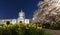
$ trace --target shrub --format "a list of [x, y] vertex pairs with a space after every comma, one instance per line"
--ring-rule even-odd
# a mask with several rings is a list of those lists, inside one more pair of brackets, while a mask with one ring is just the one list
[[45, 28], [49, 29], [50, 28], [50, 24], [48, 23], [44, 24], [43, 23], [42, 27]]
[[20, 23], [18, 24], [12, 24], [0, 26], [0, 35], [44, 35], [45, 33], [44, 29], [42, 27], [38, 27], [38, 25], [36, 28], [36, 24], [30, 24]]
[[57, 21], [56, 24], [54, 24], [50, 27], [51, 29], [60, 30], [60, 21]]

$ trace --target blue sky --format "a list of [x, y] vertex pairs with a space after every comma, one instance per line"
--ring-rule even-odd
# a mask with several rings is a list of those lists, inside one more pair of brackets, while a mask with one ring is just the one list
[[0, 19], [8, 18], [12, 19], [10, 18], [18, 18], [18, 12], [19, 14], [20, 10], [23, 10], [25, 12], [26, 18], [27, 18], [31, 19], [33, 16], [34, 11], [38, 9], [37, 5], [39, 1], [42, 1], [40, 0], [0, 0]]

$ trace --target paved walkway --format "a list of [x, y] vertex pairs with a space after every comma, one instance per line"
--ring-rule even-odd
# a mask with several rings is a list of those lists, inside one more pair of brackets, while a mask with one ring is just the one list
[[54, 35], [60, 35], [60, 30], [56, 30], [46, 29], [45, 28], [46, 32], [49, 32], [53, 34]]

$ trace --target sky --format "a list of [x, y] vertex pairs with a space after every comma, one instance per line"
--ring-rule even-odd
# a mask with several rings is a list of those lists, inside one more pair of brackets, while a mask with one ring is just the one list
[[43, 1], [41, 0], [0, 0], [0, 19], [8, 18], [13, 19], [14, 18], [18, 18], [18, 14], [22, 9], [25, 13], [25, 18], [31, 19], [32, 18], [35, 11], [36, 9], [37, 11], [38, 7], [37, 5], [39, 1]]

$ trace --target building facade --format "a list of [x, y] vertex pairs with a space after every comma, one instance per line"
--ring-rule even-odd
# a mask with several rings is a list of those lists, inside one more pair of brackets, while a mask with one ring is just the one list
[[25, 18], [25, 14], [21, 9], [21, 13], [20, 11], [17, 19], [0, 19], [0, 24], [6, 24], [8, 20], [11, 24], [20, 23], [25, 23], [29, 24], [29, 19], [27, 19]]

